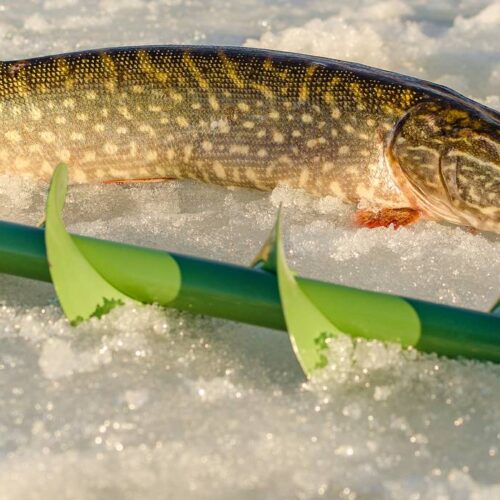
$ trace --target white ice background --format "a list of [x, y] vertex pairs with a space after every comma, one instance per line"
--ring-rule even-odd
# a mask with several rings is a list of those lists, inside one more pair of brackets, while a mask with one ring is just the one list
[[[0, 275], [0, 499], [79, 499], [206, 498], [485, 499], [500, 498], [500, 367], [487, 363], [444, 359], [401, 350], [394, 345], [340, 338], [332, 343], [329, 368], [305, 385], [284, 333], [143, 306], [117, 308], [109, 316], [73, 328], [65, 321], [50, 285]], [[5, 60], [93, 47], [155, 43], [210, 43], [257, 46], [310, 53], [366, 63], [444, 83], [499, 110], [500, 106], [500, 2], [493, 0], [382, 1], [282, 0], [84, 0], [0, 1], [0, 58]], [[301, 192], [278, 188], [271, 193], [213, 187], [188, 181], [136, 186], [79, 186], [71, 188], [65, 218], [71, 231], [245, 264], [249, 263], [271, 227], [280, 202], [285, 206], [285, 238], [289, 263], [302, 274], [360, 287], [485, 310], [495, 301], [500, 290], [500, 238], [425, 221], [406, 229], [357, 229], [352, 224], [353, 209], [332, 198], [314, 199]], [[0, 219], [36, 224], [42, 216], [46, 186], [4, 175], [0, 180]]]

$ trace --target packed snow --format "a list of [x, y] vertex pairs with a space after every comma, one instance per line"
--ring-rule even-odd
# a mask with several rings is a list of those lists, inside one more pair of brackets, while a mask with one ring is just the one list
[[[74, 328], [65, 321], [51, 285], [0, 275], [0, 499], [221, 498], [465, 499], [500, 498], [500, 364], [445, 359], [392, 345], [340, 337], [330, 344], [330, 366], [306, 384], [284, 333], [148, 306], [125, 306]], [[267, 47], [351, 60], [430, 79], [500, 109], [500, 2], [493, 0], [385, 1], [223, 0], [33, 0], [22, 2], [5, 1], [0, 4], [0, 46], [4, 60], [92, 47], [154, 43], [212, 43]], [[64, 216], [70, 231], [248, 265], [272, 226], [279, 204], [284, 204], [284, 233], [289, 263], [300, 275], [487, 311], [499, 294], [500, 238], [428, 221], [403, 229], [358, 229], [352, 223], [353, 208], [333, 198], [315, 199], [302, 192], [280, 187], [269, 193], [176, 181], [164, 184], [71, 187]], [[3, 175], [0, 179], [0, 219], [36, 225], [42, 217], [47, 186]]]

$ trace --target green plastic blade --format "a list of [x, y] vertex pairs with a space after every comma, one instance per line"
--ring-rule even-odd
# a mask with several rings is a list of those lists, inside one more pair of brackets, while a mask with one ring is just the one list
[[97, 273], [80, 252], [65, 228], [61, 214], [65, 201], [67, 186], [67, 167], [63, 164], [59, 164], [54, 171], [49, 190], [46, 209], [45, 241], [50, 273], [61, 306], [67, 318], [74, 323], [88, 318], [94, 315], [99, 316], [107, 312], [116, 305], [121, 304], [130, 299], [112, 286]]
[[279, 212], [275, 226], [268, 241], [276, 260], [276, 269], [281, 303], [288, 331], [294, 352], [306, 376], [309, 377], [315, 369], [324, 367], [328, 362], [324, 352], [327, 348], [326, 339], [341, 333], [316, 307], [307, 297], [298, 285], [294, 275], [287, 265], [281, 238], [281, 212]]
[[299, 286], [311, 302], [331, 321], [342, 331], [353, 336], [400, 343], [403, 347], [416, 346], [421, 337], [422, 328], [420, 318], [412, 305], [408, 301], [401, 297], [380, 293], [376, 293], [334, 284], [327, 284], [320, 282], [298, 279]]
[[129, 297], [144, 303], [157, 303], [164, 306], [169, 305], [178, 295], [181, 288], [181, 272], [179, 266], [173, 256], [166, 252], [136, 247], [112, 242], [102, 245], [100, 241], [95, 239], [72, 236], [74, 243], [90, 265], [110, 284]]

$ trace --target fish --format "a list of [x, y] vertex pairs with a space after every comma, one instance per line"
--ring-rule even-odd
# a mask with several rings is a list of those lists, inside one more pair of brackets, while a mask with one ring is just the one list
[[500, 234], [500, 113], [443, 86], [412, 77], [358, 64], [320, 57], [253, 48], [209, 46], [146, 46], [99, 49], [0, 63], [0, 174], [28, 176], [47, 181], [59, 161], [69, 165], [70, 183], [98, 183], [189, 178], [215, 184], [271, 190], [279, 185], [302, 189], [316, 196], [334, 196], [358, 206], [357, 223], [367, 227], [409, 225], [422, 217]]

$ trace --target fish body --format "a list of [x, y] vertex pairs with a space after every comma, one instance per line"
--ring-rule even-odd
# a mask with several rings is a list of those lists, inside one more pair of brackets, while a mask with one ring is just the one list
[[413, 209], [429, 218], [500, 232], [500, 114], [447, 88], [424, 81], [357, 64], [316, 57], [247, 48], [179, 46], [156, 46], [148, 47], [104, 49], [0, 63], [0, 172], [48, 179], [59, 161], [70, 164], [70, 181], [80, 183], [132, 179], [191, 178], [218, 184], [250, 187], [268, 190], [282, 183], [320, 196], [329, 195], [376, 208]]

